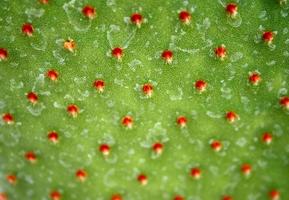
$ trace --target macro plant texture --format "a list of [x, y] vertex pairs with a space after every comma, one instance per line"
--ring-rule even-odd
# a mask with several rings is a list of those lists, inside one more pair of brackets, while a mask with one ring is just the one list
[[146, 0], [1, 0], [0, 7], [0, 200], [289, 200], [289, 2], [285, 0]]

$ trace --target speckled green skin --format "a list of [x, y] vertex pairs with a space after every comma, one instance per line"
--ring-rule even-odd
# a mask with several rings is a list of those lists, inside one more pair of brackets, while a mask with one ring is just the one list
[[[51, 190], [60, 190], [63, 200], [107, 200], [115, 193], [120, 193], [125, 200], [170, 200], [178, 193], [191, 200], [218, 200], [225, 194], [231, 195], [236, 200], [267, 200], [270, 189], [278, 189], [282, 200], [289, 200], [289, 113], [279, 106], [279, 97], [287, 94], [289, 77], [288, 47], [289, 31], [288, 5], [281, 6], [274, 0], [240, 1], [238, 10], [242, 20], [240, 27], [233, 27], [220, 2], [216, 0], [191, 0], [186, 3], [179, 0], [140, 1], [124, 0], [113, 0], [103, 1], [83, 0], [63, 6], [69, 0], [51, 0], [46, 6], [34, 0], [2, 0], [0, 8], [0, 46], [9, 50], [9, 60], [0, 62], [0, 113], [11, 112], [15, 118], [14, 125], [0, 124], [0, 190], [7, 193], [9, 200], [48, 200]], [[166, 138], [164, 151], [160, 157], [152, 160], [151, 149], [145, 144], [153, 134], [163, 134], [162, 139]], [[108, 135], [114, 140], [109, 161], [105, 160], [98, 150], [99, 145]], [[91, 21], [82, 16], [81, 9], [87, 3], [96, 7], [97, 17]], [[264, 30], [277, 31], [273, 44], [276, 48], [265, 45], [260, 38]], [[111, 48], [110, 43], [114, 46], [126, 46], [122, 63], [110, 56]], [[178, 18], [178, 12], [183, 9], [193, 11], [191, 25], [182, 25]], [[225, 44], [228, 51], [228, 57], [223, 61], [216, 59], [212, 49], [221, 44]], [[139, 29], [129, 22], [130, 14], [139, 11], [146, 20]], [[161, 52], [168, 47], [175, 52], [172, 65], [167, 65], [160, 57]], [[202, 95], [195, 91], [193, 84], [198, 78], [208, 81], [208, 89]], [[152, 98], [145, 98], [139, 88], [146, 82], [153, 82], [154, 92]], [[36, 30], [32, 38], [21, 34], [21, 25], [26, 22], [31, 22]], [[263, 79], [259, 85], [253, 86], [248, 83], [248, 73], [257, 70]], [[82, 111], [76, 118], [71, 118], [66, 111], [66, 105], [76, 103]], [[121, 118], [129, 113], [134, 119], [133, 129], [128, 130], [120, 124]], [[77, 44], [75, 54], [63, 49], [63, 41], [71, 37]], [[230, 124], [224, 118], [225, 112], [234, 110], [241, 117], [236, 123]], [[91, 85], [96, 78], [102, 78], [106, 84], [105, 91], [100, 94]], [[59, 80], [55, 83], [44, 77], [45, 72], [52, 68], [59, 71]], [[209, 145], [212, 138], [223, 141], [224, 147], [220, 152], [213, 152]], [[240, 171], [240, 166], [246, 161], [253, 167], [251, 176], [245, 178]], [[27, 100], [25, 94], [32, 90], [39, 94], [39, 102], [33, 106]], [[76, 181], [75, 171], [82, 167], [89, 173], [85, 182]], [[46, 139], [49, 130], [56, 130], [60, 136], [59, 143], [53, 144]], [[271, 145], [264, 145], [260, 139], [264, 131], [272, 132], [274, 138]], [[34, 151], [38, 155], [36, 164], [28, 163], [23, 156], [26, 151]], [[189, 168], [199, 166], [203, 172], [200, 180], [192, 180]], [[180, 129], [175, 122], [178, 115], [185, 115], [188, 119], [187, 127]], [[149, 177], [147, 186], [141, 186], [135, 178], [141, 171]], [[15, 186], [8, 184], [5, 178], [8, 173], [16, 173], [18, 180]]]

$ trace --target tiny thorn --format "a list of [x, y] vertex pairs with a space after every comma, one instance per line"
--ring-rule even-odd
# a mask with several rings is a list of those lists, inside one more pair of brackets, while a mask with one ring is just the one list
[[51, 192], [50, 195], [49, 194], [51, 200], [60, 200], [62, 195], [61, 194], [59, 191], [55, 190]]
[[36, 155], [33, 151], [29, 151], [25, 153], [25, 156], [26, 160], [33, 164], [36, 163], [37, 160], [37, 156]]
[[14, 118], [12, 114], [8, 113], [4, 113], [2, 116], [2, 120], [7, 124], [9, 124], [9, 125], [14, 123]]
[[70, 39], [67, 39], [64, 43], [63, 47], [67, 50], [71, 52], [75, 52], [74, 51], [76, 47], [76, 44], [74, 40]]
[[233, 111], [229, 111], [228, 113], [227, 111], [225, 118], [226, 118], [228, 122], [232, 123], [236, 121], [237, 120], [239, 120], [239, 116], [234, 112]]
[[108, 156], [110, 153], [110, 149], [111, 149], [109, 145], [107, 144], [102, 144], [99, 146], [99, 150], [103, 155], [104, 156]]
[[46, 75], [49, 79], [53, 81], [57, 81], [59, 74], [56, 70], [52, 69], [50, 70], [48, 70], [46, 74]]
[[188, 11], [184, 10], [180, 12], [179, 15], [179, 20], [183, 23], [187, 25], [190, 24], [191, 20], [191, 15]]
[[76, 178], [80, 181], [82, 182], [86, 180], [87, 176], [87, 172], [83, 169], [78, 169], [75, 174]]
[[138, 182], [142, 185], [147, 185], [148, 181], [148, 179], [146, 175], [145, 174], [141, 174], [137, 176], [137, 178]]
[[219, 152], [222, 148], [222, 143], [220, 141], [216, 140], [212, 141], [210, 145], [211, 147], [215, 152]]
[[89, 19], [94, 19], [96, 15], [96, 11], [94, 7], [90, 5], [85, 5], [87, 6], [83, 7], [82, 11], [83, 15]]
[[139, 28], [140, 28], [142, 23], [143, 23], [143, 18], [141, 14], [137, 13], [133, 13], [131, 16], [131, 22], [137, 26]]
[[264, 132], [266, 133], [263, 133], [262, 138], [261, 138], [263, 143], [267, 144], [268, 145], [272, 143], [272, 141], [273, 137], [271, 133], [268, 132]]
[[49, 132], [47, 136], [49, 141], [50, 141], [55, 144], [56, 143], [58, 143], [58, 139], [59, 137], [57, 132], [56, 131], [53, 131]]
[[102, 80], [95, 80], [93, 83], [93, 87], [100, 93], [102, 93], [104, 90], [105, 86], [105, 82]]
[[26, 94], [26, 96], [29, 102], [33, 104], [36, 104], [38, 101], [38, 95], [34, 92], [30, 92]]
[[192, 168], [191, 171], [191, 173], [190, 173], [193, 178], [193, 179], [197, 179], [195, 180], [200, 179], [201, 175], [201, 170], [200, 169], [195, 167], [196, 168]]
[[162, 56], [162, 60], [163, 58], [167, 64], [171, 64], [173, 60], [173, 52], [169, 50], [164, 50], [162, 53], [161, 58]]
[[71, 104], [67, 106], [67, 110], [68, 114], [74, 118], [78, 116], [79, 112], [79, 110], [78, 106], [74, 104]]
[[111, 200], [123, 200], [121, 195], [119, 194], [114, 194], [113, 196], [112, 194]]
[[238, 15], [238, 7], [236, 3], [228, 3], [226, 7], [226, 11], [228, 15], [229, 16], [233, 18], [236, 17], [237, 13]]
[[153, 93], [153, 85], [149, 83], [147, 83], [143, 85], [142, 88], [143, 93], [148, 97], [151, 97]]
[[224, 60], [226, 58], [227, 54], [227, 50], [225, 46], [226, 45], [221, 44], [223, 45], [221, 45], [214, 49], [216, 50], [214, 50], [215, 52], [216, 57], [220, 59], [220, 60]]
[[186, 127], [187, 123], [187, 118], [184, 116], [179, 116], [176, 121], [177, 121], [177, 124], [182, 128]]
[[10, 174], [6, 176], [6, 178], [7, 182], [11, 184], [11, 185], [15, 185], [17, 181], [17, 179], [16, 175], [12, 174]]
[[123, 126], [128, 128], [131, 129], [133, 125], [133, 118], [131, 116], [127, 115], [128, 116], [124, 116], [121, 121], [121, 122]]
[[9, 55], [7, 50], [4, 48], [0, 48], [0, 61], [4, 61], [7, 60], [8, 56]]
[[111, 53], [113, 57], [117, 58], [117, 60], [121, 61], [121, 60], [123, 56], [123, 49], [119, 47], [117, 47], [111, 50], [113, 51]]
[[162, 143], [158, 142], [157, 142], [153, 144], [152, 147], [153, 152], [158, 155], [162, 154], [164, 146]]
[[32, 24], [30, 23], [26, 23], [22, 25], [22, 33], [26, 35], [27, 36], [31, 37], [33, 35], [34, 29]]

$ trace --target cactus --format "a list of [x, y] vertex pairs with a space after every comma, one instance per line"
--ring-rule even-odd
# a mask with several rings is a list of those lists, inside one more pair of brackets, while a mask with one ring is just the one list
[[198, 1], [188, 0], [130, 1], [103, 0], [99, 1], [87, 0], [2, 0], [0, 10], [0, 82], [1, 86], [0, 101], [0, 146], [0, 200], [152, 200], [156, 199], [173, 200], [240, 200], [289, 200], [289, 124], [288, 69], [289, 51], [288, 0], [256, 0], [248, 1], [206, 0]]

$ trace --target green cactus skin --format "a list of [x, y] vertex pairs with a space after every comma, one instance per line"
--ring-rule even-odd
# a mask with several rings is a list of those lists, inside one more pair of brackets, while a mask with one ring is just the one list
[[[7, 200], [168, 200], [278, 200], [289, 200], [289, 103], [288, 97], [289, 65], [289, 9], [287, 1], [263, 0], [240, 1], [214, 0], [148, 0], [144, 1], [122, 0], [41, 0], [2, 0], [0, 8], [0, 88], [0, 111], [2, 118], [0, 125], [0, 200]], [[237, 9], [226, 13], [227, 3], [237, 4]], [[179, 13], [185, 10], [190, 14], [179, 20]], [[172, 59], [168, 53], [162, 58], [163, 50], [173, 51]], [[81, 11], [87, 5], [92, 5], [87, 10], [88, 18]], [[131, 23], [132, 13], [141, 13], [142, 19], [137, 15]], [[33, 27], [24, 27], [24, 34], [21, 29], [24, 23], [30, 23]], [[112, 48], [121, 47], [115, 55], [111, 54]], [[49, 69], [57, 73], [48, 77]], [[131, 117], [124, 122], [125, 115]], [[263, 35], [268, 30], [268, 36]]]

